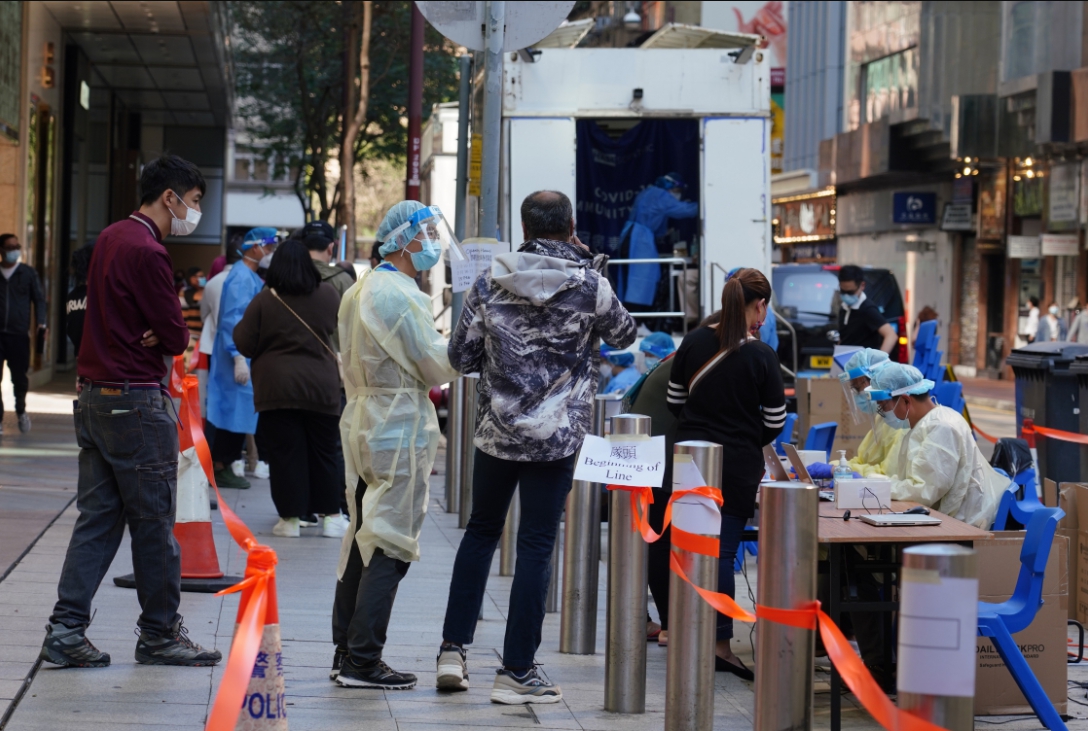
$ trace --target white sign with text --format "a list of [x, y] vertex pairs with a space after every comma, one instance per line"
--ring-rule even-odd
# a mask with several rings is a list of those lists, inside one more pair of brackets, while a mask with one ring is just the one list
[[633, 437], [629, 435], [617, 435], [605, 438], [587, 435], [580, 451], [574, 477], [578, 480], [635, 487], [662, 487], [665, 461], [665, 437]]
[[491, 267], [494, 257], [499, 253], [510, 251], [509, 243], [497, 242], [493, 243], [477, 242], [468, 242], [460, 244], [460, 249], [466, 255], [463, 260], [458, 261], [456, 257], [451, 257], [452, 292], [458, 293], [467, 291], [475, 282], [478, 277]]
[[[678, 498], [673, 502], [672, 522], [675, 527], [692, 534], [703, 535], [719, 535], [721, 519], [720, 509], [716, 503], [705, 496], [688, 494]], [[689, 454], [675, 454], [673, 465], [673, 493], [706, 486], [707, 483]]]

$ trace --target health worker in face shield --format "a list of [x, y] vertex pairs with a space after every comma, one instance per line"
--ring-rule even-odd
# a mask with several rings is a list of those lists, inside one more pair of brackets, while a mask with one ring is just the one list
[[[686, 219], [698, 216], [699, 206], [697, 202], [681, 200], [686, 184], [679, 173], [669, 173], [658, 178], [653, 185], [648, 186], [635, 198], [629, 218], [621, 234], [621, 239], [629, 240], [626, 259], [656, 259], [659, 255], [657, 239], [665, 236], [669, 219]], [[617, 293], [625, 305], [641, 306], [643, 312], [653, 305], [661, 272], [660, 264], [634, 264], [619, 269]]]
[[341, 421], [351, 525], [342, 545], [333, 615], [334, 655], [333, 674], [339, 685], [349, 687], [403, 689], [415, 686], [416, 676], [395, 671], [381, 660], [397, 586], [412, 562], [420, 559], [418, 541], [428, 501], [428, 481], [436, 454], [440, 433], [436, 411], [428, 396], [429, 388], [450, 382], [459, 375], [449, 364], [446, 341], [436, 330], [430, 298], [418, 289], [415, 276], [439, 263], [444, 245], [452, 247], [450, 257], [463, 257], [438, 208], [406, 200], [389, 210], [377, 232], [383, 261], [345, 292], [339, 312], [339, 329], [347, 402]]
[[920, 370], [908, 365], [890, 363], [873, 374], [872, 384], [866, 391], [877, 406], [878, 416], [891, 428], [904, 431], [905, 436], [887, 461], [887, 474], [892, 480], [892, 500], [915, 501], [977, 527], [987, 529], [991, 526], [1002, 494], [1011, 480], [996, 473], [979, 451], [970, 427], [963, 417], [948, 407], [937, 405], [929, 396], [935, 382], [924, 378]]
[[279, 239], [277, 229], [269, 227], [258, 227], [246, 233], [240, 251], [242, 258], [238, 264], [232, 267], [223, 283], [220, 299], [216, 334], [211, 356], [208, 387], [207, 418], [216, 427], [211, 447], [216, 483], [220, 487], [245, 489], [250, 486], [249, 482], [231, 471], [230, 464], [240, 458], [246, 435], [256, 433], [258, 419], [253, 400], [253, 388], [250, 379], [250, 360], [240, 353], [234, 342], [233, 332], [251, 301], [262, 290], [263, 282], [256, 272], [263, 261], [270, 259]]

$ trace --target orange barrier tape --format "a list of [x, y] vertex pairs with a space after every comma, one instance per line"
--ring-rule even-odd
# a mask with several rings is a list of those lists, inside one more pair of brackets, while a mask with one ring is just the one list
[[723, 503], [720, 489], [708, 486], [702, 486], [690, 489], [674, 491], [670, 496], [666, 507], [661, 534], [655, 532], [649, 524], [648, 508], [654, 501], [653, 488], [647, 487], [636, 487], [621, 485], [607, 485], [606, 489], [613, 491], [621, 491], [630, 493], [632, 513], [632, 531], [641, 534], [646, 543], [653, 543], [660, 539], [664, 531], [671, 524], [672, 506], [675, 500], [687, 495], [698, 495], [710, 499], [720, 507]]
[[982, 437], [989, 442], [996, 444], [998, 438], [990, 435], [985, 432], [981, 429], [973, 422], [971, 422], [971, 426], [974, 431], [978, 433], [978, 435]]
[[196, 375], [185, 375], [182, 357], [177, 357], [171, 370], [170, 391], [181, 398], [179, 437], [182, 448], [195, 447], [199, 461], [216, 495], [220, 513], [232, 538], [248, 554], [245, 576], [241, 582], [216, 594], [220, 596], [241, 591], [237, 628], [231, 647], [225, 671], [205, 727], [207, 731], [233, 731], [240, 713], [260, 646], [265, 624], [279, 623], [275, 589], [275, 566], [278, 557], [270, 547], [259, 544], [252, 532], [228, 505], [219, 492], [214, 477], [214, 468], [200, 413], [198, 381]]
[[1049, 438], [1086, 445], [1088, 445], [1088, 435], [1064, 431], [1035, 425], [1031, 419], [1023, 419], [1023, 433], [1024, 439], [1028, 441], [1029, 446], [1034, 446], [1034, 435], [1038, 434]]
[[[736, 620], [752, 623], [758, 618], [803, 629], [818, 630], [829, 658], [846, 685], [864, 707], [886, 731], [945, 731], [943, 728], [896, 707], [879, 686], [843, 634], [826, 613], [821, 610], [819, 602], [813, 602], [806, 607], [791, 610], [757, 605], [754, 614], [744, 609], [730, 596], [699, 587], [687, 577], [675, 552], [670, 553], [670, 569], [687, 583], [709, 604], [717, 611]], [[673, 527], [674, 545], [677, 530]]]

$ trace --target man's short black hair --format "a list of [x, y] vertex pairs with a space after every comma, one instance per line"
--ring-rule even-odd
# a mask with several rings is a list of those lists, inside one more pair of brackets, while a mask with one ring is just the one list
[[318, 220], [307, 223], [299, 232], [298, 238], [304, 242], [308, 250], [323, 250], [336, 240], [336, 236], [335, 231], [331, 225], [324, 221]]
[[840, 282], [854, 282], [860, 285], [864, 282], [864, 271], [860, 266], [854, 265], [843, 265], [839, 271], [838, 278]]
[[[1040, 301], [1038, 297], [1034, 296], [1030, 296], [1028, 299], [1030, 304], [1035, 307], [1038, 307]], [[0, 244], [3, 244], [3, 239], [0, 237]]]
[[382, 261], [383, 257], [380, 251], [380, 248], [383, 242], [375, 242], [372, 246], [370, 257], [373, 260]]
[[8, 240], [12, 238], [16, 238], [16, 234], [10, 233], [2, 233], [0, 236], [0, 247], [6, 244]]
[[180, 196], [184, 196], [195, 188], [199, 188], [202, 195], [206, 193], [205, 179], [196, 165], [175, 155], [165, 154], [145, 165], [140, 178], [141, 206], [153, 203], [167, 190], [172, 190]]
[[524, 225], [527, 239], [547, 239], [568, 241], [570, 237], [570, 228], [573, 212], [570, 199], [562, 192], [545, 190], [535, 192], [526, 197], [521, 206], [521, 218]]

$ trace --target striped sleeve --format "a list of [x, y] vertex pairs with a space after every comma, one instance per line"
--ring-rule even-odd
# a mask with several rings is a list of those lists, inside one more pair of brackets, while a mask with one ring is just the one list
[[786, 416], [786, 407], [784, 404], [777, 407], [763, 407], [763, 422], [764, 426], [770, 429], [780, 429], [784, 427]]
[[688, 396], [688, 389], [683, 385], [677, 383], [670, 379], [667, 392], [667, 402], [674, 405], [681, 406], [686, 403]]

